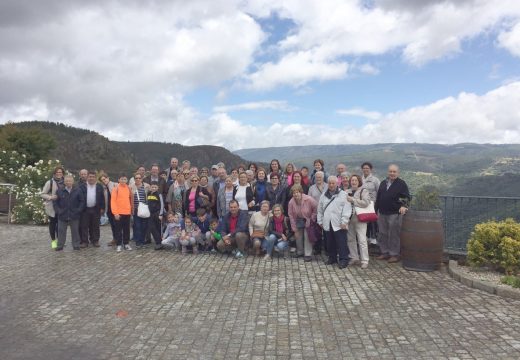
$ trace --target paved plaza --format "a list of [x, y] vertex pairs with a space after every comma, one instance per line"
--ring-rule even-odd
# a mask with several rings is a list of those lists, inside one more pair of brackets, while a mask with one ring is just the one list
[[400, 266], [372, 260], [369, 269], [349, 268], [343, 270], [325, 265], [322, 261], [305, 262], [301, 259], [275, 259], [271, 261], [250, 257], [242, 261], [219, 255], [182, 255], [169, 251], [142, 250], [117, 253], [106, 245], [109, 228], [102, 228], [102, 247], [72, 252], [69, 238], [65, 252], [51, 252], [46, 227], [21, 226], [1, 224], [0, 229], [0, 359], [325, 359], [440, 359], [520, 359], [520, 302], [506, 299], [469, 288], [453, 280], [445, 272], [421, 273], [404, 271]]

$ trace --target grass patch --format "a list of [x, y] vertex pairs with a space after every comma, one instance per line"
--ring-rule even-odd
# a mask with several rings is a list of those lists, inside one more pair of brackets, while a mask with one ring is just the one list
[[501, 282], [504, 284], [511, 286], [514, 288], [520, 288], [520, 278], [519, 276], [509, 275], [501, 278]]

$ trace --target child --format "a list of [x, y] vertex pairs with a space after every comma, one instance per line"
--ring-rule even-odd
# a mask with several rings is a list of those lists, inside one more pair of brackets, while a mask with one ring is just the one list
[[217, 219], [213, 219], [210, 221], [209, 236], [205, 239], [207, 239], [208, 248], [206, 248], [212, 252], [212, 253], [216, 253], [217, 252], [216, 247], [217, 242], [221, 240], [222, 240], [222, 236], [218, 231], [218, 229], [219, 223]]
[[164, 211], [164, 204], [162, 196], [158, 191], [159, 187], [157, 181], [151, 181], [150, 191], [147, 196], [147, 201], [150, 211], [149, 226], [150, 232], [154, 239], [155, 243], [155, 250], [161, 250], [163, 247], [161, 243], [161, 224]]
[[197, 238], [201, 251], [210, 251], [210, 225], [211, 217], [209, 217], [205, 208], [199, 208], [196, 212], [197, 217], [195, 223], [198, 227], [200, 229], [201, 233], [198, 239]]
[[168, 247], [173, 247], [177, 252], [180, 248], [180, 239], [182, 231], [180, 219], [180, 215], [169, 211], [167, 218], [168, 223], [164, 232], [161, 244]]
[[132, 212], [132, 198], [131, 191], [127, 184], [127, 176], [122, 173], [119, 177], [119, 184], [113, 188], [111, 192], [111, 209], [114, 216], [117, 247], [117, 252], [122, 252], [123, 246], [125, 250], [133, 250], [129, 245], [130, 224], [130, 220]]
[[180, 239], [180, 243], [182, 247], [182, 254], [187, 254], [187, 248], [190, 244], [193, 248], [193, 253], [198, 255], [197, 239], [201, 236], [201, 232], [197, 225], [192, 221], [191, 217], [187, 216], [185, 219], [184, 228], [181, 235]]

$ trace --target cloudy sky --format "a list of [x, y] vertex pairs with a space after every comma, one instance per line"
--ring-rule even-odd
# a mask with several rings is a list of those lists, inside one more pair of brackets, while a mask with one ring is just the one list
[[48, 120], [94, 130], [114, 140], [147, 140], [176, 142], [188, 145], [203, 144], [221, 145], [231, 149], [285, 145], [396, 142], [455, 143], [459, 142], [520, 143], [520, 0], [205, 0], [149, 1], [127, 0], [57, 1], [1, 0], [0, 5], [0, 121]]

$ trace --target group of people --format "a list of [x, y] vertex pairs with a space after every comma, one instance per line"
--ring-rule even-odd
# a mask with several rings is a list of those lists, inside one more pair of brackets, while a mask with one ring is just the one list
[[[89, 247], [100, 247], [100, 217], [108, 217], [113, 238], [109, 245], [116, 247], [116, 251], [130, 250], [130, 232], [138, 250], [154, 241], [156, 250], [168, 248], [187, 253], [211, 252], [228, 253], [238, 258], [248, 255], [262, 256], [269, 260], [275, 252], [283, 256], [303, 257], [304, 261], [311, 261], [314, 254], [326, 253], [328, 265], [337, 264], [341, 268], [351, 265], [358, 265], [365, 269], [369, 264], [368, 244], [379, 244], [381, 255], [377, 258], [391, 263], [400, 261], [400, 231], [402, 216], [406, 213], [410, 197], [407, 185], [399, 176], [399, 168], [396, 164], [389, 165], [387, 178], [381, 182], [372, 173], [373, 167], [370, 162], [362, 163], [359, 174], [348, 172], [345, 164], [335, 166], [336, 174], [329, 174], [322, 159], [315, 159], [312, 170], [304, 166], [299, 169], [291, 162], [284, 167], [274, 158], [266, 169], [253, 163], [228, 170], [223, 163], [199, 169], [186, 160], [179, 164], [178, 158], [171, 158], [169, 167], [161, 172], [158, 164], [153, 164], [148, 171], [141, 165], [130, 179], [124, 174], [120, 174], [116, 182], [111, 181], [108, 174], [83, 169], [79, 173], [78, 183], [74, 185], [74, 178], [61, 167], [55, 168], [52, 178], [44, 185], [41, 195], [45, 202], [52, 248], [59, 252], [65, 247], [67, 228], [71, 229], [73, 250]], [[360, 214], [373, 213], [370, 222]]]

